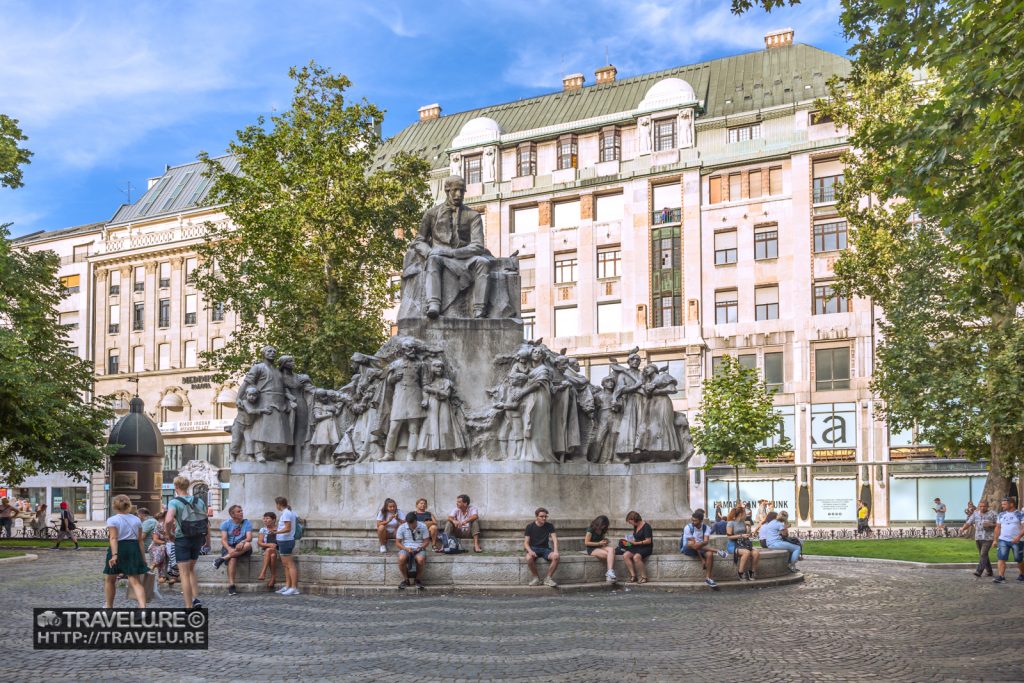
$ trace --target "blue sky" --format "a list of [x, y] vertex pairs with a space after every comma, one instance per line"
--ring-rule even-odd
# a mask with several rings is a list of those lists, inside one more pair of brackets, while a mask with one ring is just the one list
[[25, 174], [25, 187], [15, 191], [0, 188], [0, 223], [13, 222], [13, 236], [105, 220], [125, 201], [129, 181], [136, 201], [148, 177], [159, 175], [165, 166], [193, 161], [200, 150], [221, 153], [239, 128], [253, 123], [258, 115], [287, 108], [292, 91], [287, 68], [314, 60], [353, 80], [353, 93], [387, 110], [383, 132], [390, 136], [416, 120], [419, 106], [438, 101], [447, 114], [558, 90], [563, 74], [582, 71], [592, 84], [594, 70], [605, 63], [605, 52], [624, 77], [762, 48], [765, 31], [792, 26], [798, 41], [843, 54], [847, 48], [838, 23], [839, 0], [813, 0], [769, 14], [757, 10], [739, 18], [730, 14], [728, 0], [620, 0], [503, 2], [471, 1], [411, 2], [272, 2], [263, 0], [187, 2], [0, 2], [0, 112], [19, 119], [35, 155]]

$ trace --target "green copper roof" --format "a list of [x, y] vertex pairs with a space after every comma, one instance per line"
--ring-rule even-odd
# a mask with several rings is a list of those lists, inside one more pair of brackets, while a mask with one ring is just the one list
[[846, 58], [805, 44], [795, 44], [790, 46], [763, 50], [618, 80], [608, 84], [587, 86], [579, 90], [555, 93], [443, 116], [437, 119], [413, 123], [382, 145], [377, 161], [384, 164], [392, 154], [404, 151], [423, 157], [436, 169], [446, 167], [448, 162], [445, 152], [464, 124], [473, 118], [485, 116], [498, 122], [506, 134], [632, 110], [636, 108], [650, 87], [661, 79], [675, 77], [684, 79], [693, 87], [698, 100], [704, 100], [704, 110], [697, 119], [725, 116], [809, 100], [826, 95], [826, 81], [833, 75], [846, 76], [851, 64]]
[[[204, 176], [205, 164], [199, 161], [177, 166], [168, 167], [164, 174], [134, 203], [121, 206], [110, 221], [111, 225], [133, 222], [165, 215], [171, 215], [203, 206], [214, 180]], [[228, 173], [236, 173], [238, 166], [237, 158], [231, 155], [216, 157]]]

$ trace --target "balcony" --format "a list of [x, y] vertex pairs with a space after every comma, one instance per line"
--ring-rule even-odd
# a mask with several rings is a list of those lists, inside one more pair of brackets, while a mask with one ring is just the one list
[[677, 223], [681, 222], [681, 208], [665, 208], [651, 213], [651, 221], [652, 225], [661, 225]]
[[[180, 228], [173, 228], [123, 237], [113, 237], [102, 242], [103, 253], [109, 253], [138, 248], [154, 246], [160, 244], [203, 237], [208, 232], [205, 223], [186, 225]], [[218, 227], [222, 227], [227, 223], [218, 220]]]
[[144, 322], [142, 321], [134, 321], [133, 326], [133, 331], [139, 332], [140, 331], [144, 331]]
[[197, 322], [197, 313], [185, 313], [185, 325], [195, 325]]
[[119, 323], [108, 324], [108, 334], [115, 334], [119, 333], [120, 329]]
[[837, 175], [824, 177], [815, 178], [813, 182], [813, 204], [822, 204], [835, 203], [837, 199], [836, 191], [843, 181], [843, 175]]

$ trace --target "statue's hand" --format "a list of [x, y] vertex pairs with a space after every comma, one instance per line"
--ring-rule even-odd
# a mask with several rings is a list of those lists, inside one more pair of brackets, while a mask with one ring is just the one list
[[421, 407], [423, 408], [427, 408], [428, 406], [428, 401], [425, 399], [421, 401]]
[[430, 253], [431, 256], [452, 257], [454, 253], [452, 249], [448, 247], [442, 246], [435, 246], [431, 248]]

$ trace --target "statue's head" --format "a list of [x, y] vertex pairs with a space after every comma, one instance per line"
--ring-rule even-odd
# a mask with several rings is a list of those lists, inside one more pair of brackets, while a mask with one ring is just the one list
[[525, 346], [518, 348], [516, 355], [517, 360], [521, 361], [525, 361], [529, 360], [531, 354], [532, 348]]
[[439, 358], [435, 358], [430, 362], [430, 367], [432, 372], [435, 377], [442, 377], [444, 374], [444, 361]]
[[638, 369], [641, 364], [641, 357], [637, 354], [631, 354], [628, 358], [628, 365], [633, 369]]
[[518, 371], [514, 371], [509, 374], [509, 382], [514, 386], [521, 386], [526, 383], [527, 378], [526, 374]]
[[579, 373], [581, 367], [578, 359], [574, 358], [570, 358], [568, 362], [569, 367], [575, 371]]
[[326, 389], [321, 388], [316, 390], [315, 395], [314, 394], [316, 400], [322, 402], [327, 402], [333, 398], [332, 396], [333, 392]]
[[416, 354], [416, 345], [412, 340], [407, 340], [402, 342], [400, 348], [403, 355], [408, 358], [413, 358]]
[[283, 370], [294, 370], [294, 357], [289, 355], [284, 355], [280, 357], [278, 362], [279, 368]]
[[610, 375], [606, 375], [601, 381], [601, 386], [605, 389], [609, 391], [615, 390], [616, 381], [614, 377]]
[[265, 360], [269, 362], [273, 362], [277, 355], [277, 349], [271, 345], [267, 345], [262, 348], [261, 352], [262, 356]]
[[539, 346], [536, 346], [531, 349], [530, 353], [530, 357], [532, 361], [537, 362], [541, 362], [545, 356], [545, 352], [543, 347]]
[[562, 355], [556, 356], [554, 361], [555, 367], [561, 370], [568, 368], [570, 360], [568, 356]]
[[465, 181], [461, 176], [453, 175], [445, 179], [443, 187], [446, 195], [448, 204], [457, 207], [462, 205], [466, 189], [466, 185]]
[[258, 390], [254, 387], [248, 387], [245, 393], [244, 397], [247, 402], [252, 403], [256, 403], [259, 398], [259, 394]]
[[659, 373], [659, 368], [654, 364], [650, 364], [644, 368], [643, 373], [644, 378], [652, 378]]

